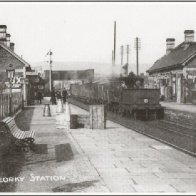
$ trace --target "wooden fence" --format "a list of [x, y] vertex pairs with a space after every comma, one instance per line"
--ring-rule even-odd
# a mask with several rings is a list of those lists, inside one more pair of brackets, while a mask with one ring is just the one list
[[[10, 97], [9, 93], [4, 93], [0, 94], [0, 120], [1, 120], [10, 115], [13, 115], [20, 109], [22, 108], [22, 93], [18, 92], [14, 92], [16, 93], [12, 93], [11, 100]], [[11, 110], [11, 114], [10, 113]]]

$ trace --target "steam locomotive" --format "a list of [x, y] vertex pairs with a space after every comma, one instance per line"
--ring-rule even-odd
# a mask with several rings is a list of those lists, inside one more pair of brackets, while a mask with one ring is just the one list
[[110, 111], [123, 116], [127, 116], [135, 119], [146, 120], [155, 119], [159, 119], [163, 118], [164, 114], [164, 110], [162, 106], [161, 106], [159, 102], [160, 96], [160, 89], [151, 89], [143, 87], [143, 78], [137, 77], [123, 77], [115, 79], [106, 82], [95, 82], [80, 84], [72, 84], [70, 88], [70, 93], [72, 98], [82, 102], [86, 104], [105, 104], [108, 111]]

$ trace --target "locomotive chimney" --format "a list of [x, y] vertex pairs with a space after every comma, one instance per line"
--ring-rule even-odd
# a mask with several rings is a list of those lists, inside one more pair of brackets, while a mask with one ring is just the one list
[[14, 53], [14, 49], [15, 43], [11, 42], [10, 44], [10, 48]]
[[167, 38], [166, 41], [166, 55], [170, 53], [175, 47], [175, 39], [173, 38]]
[[187, 43], [194, 42], [194, 30], [186, 30], [184, 31], [185, 39], [186, 44]]
[[6, 38], [6, 32], [7, 26], [5, 25], [0, 25], [0, 43], [6, 45], [6, 41], [7, 43]]

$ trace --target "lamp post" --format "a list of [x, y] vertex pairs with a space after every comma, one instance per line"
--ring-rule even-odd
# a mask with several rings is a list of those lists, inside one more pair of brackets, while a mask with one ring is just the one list
[[9, 114], [10, 116], [12, 112], [12, 108], [11, 110], [12, 106], [12, 81], [14, 77], [15, 71], [15, 70], [12, 64], [11, 63], [7, 69], [6, 68], [7, 75], [9, 79]]

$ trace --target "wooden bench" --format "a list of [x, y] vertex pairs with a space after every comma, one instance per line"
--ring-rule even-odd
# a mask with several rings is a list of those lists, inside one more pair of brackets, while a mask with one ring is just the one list
[[7, 129], [7, 133], [12, 140], [15, 144], [17, 146], [22, 148], [26, 150], [32, 145], [35, 139], [34, 140], [35, 135], [35, 131], [34, 130], [24, 131], [20, 130], [17, 126], [13, 117], [6, 117], [6, 118], [2, 120], [2, 124], [3, 122]]

